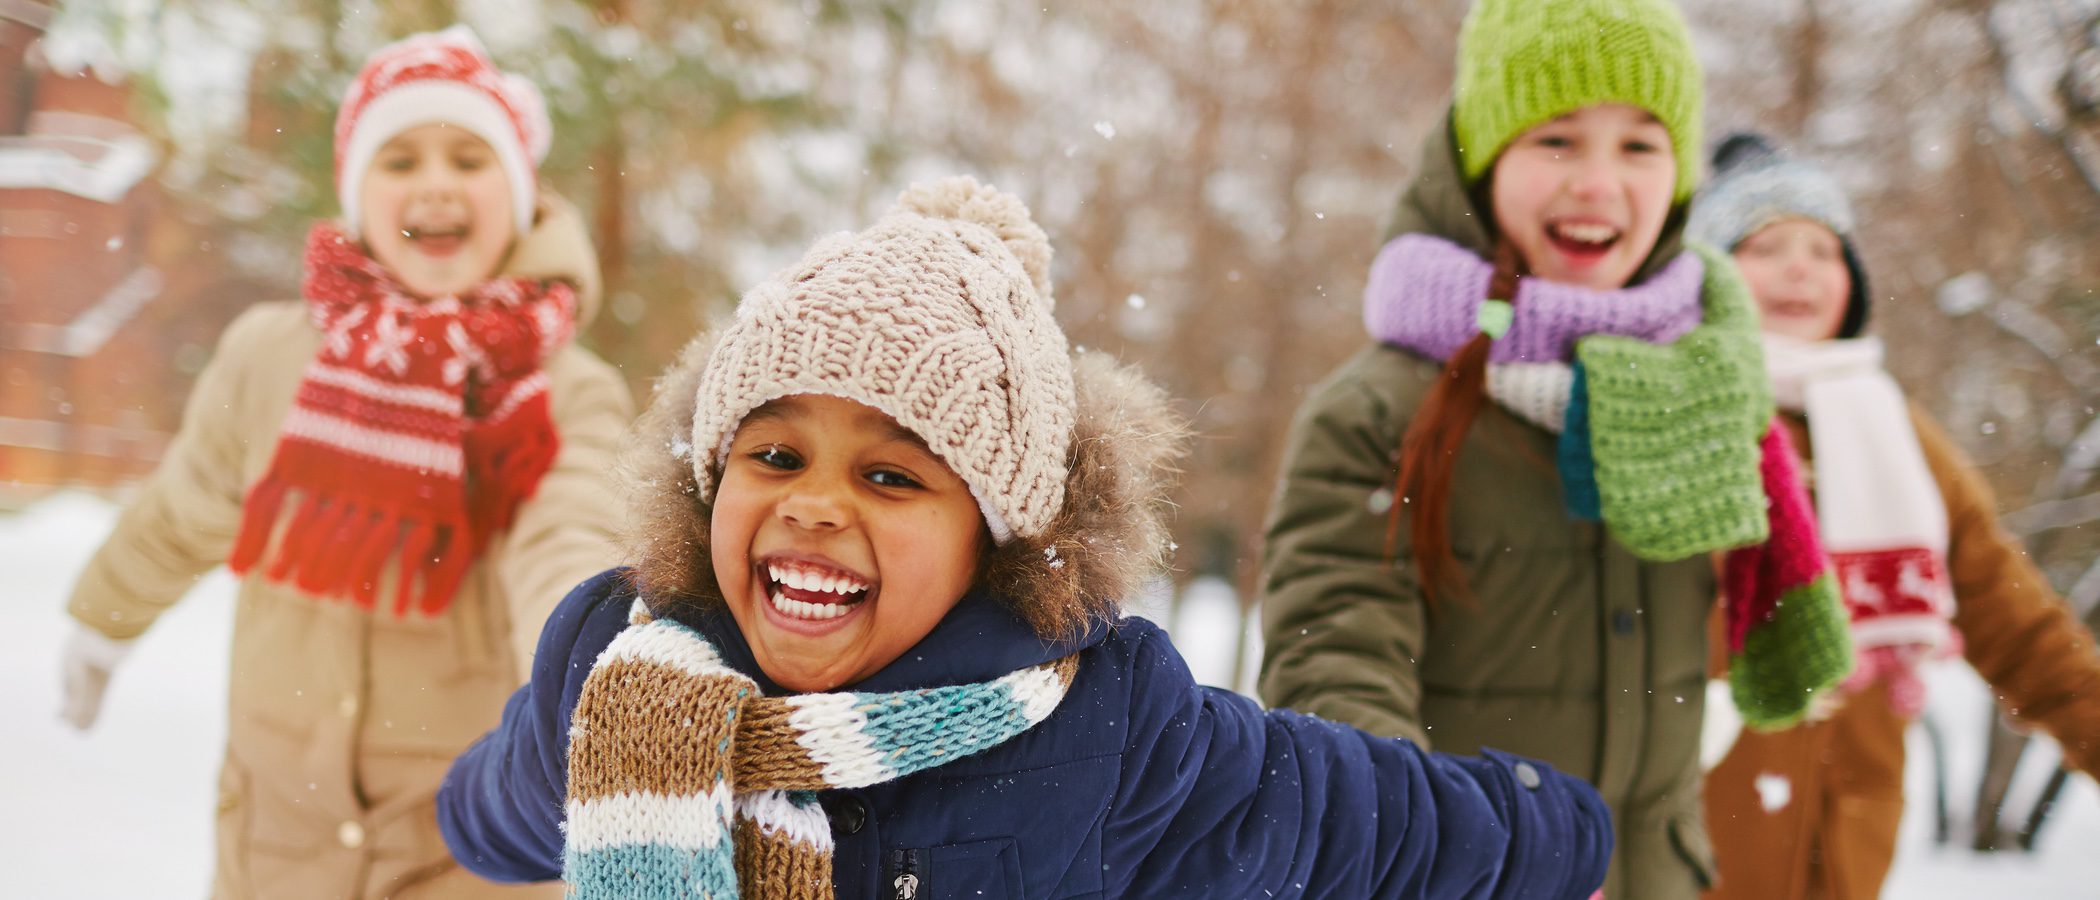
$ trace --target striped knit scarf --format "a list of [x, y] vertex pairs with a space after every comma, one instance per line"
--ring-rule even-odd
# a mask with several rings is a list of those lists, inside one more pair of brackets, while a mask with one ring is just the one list
[[1767, 334], [1764, 357], [1781, 408], [1805, 414], [1813, 441], [1816, 503], [1821, 533], [1831, 552], [1847, 606], [1860, 665], [1845, 687], [1855, 690], [1877, 680], [1886, 681], [1892, 705], [1907, 717], [1923, 712], [1925, 687], [1915, 668], [1925, 657], [1954, 651], [1960, 643], [1951, 621], [1956, 608], [1947, 566], [1949, 524], [1945, 503], [1920, 445], [1901, 389], [1884, 369], [1882, 344], [1873, 338], [1810, 343]]
[[1489, 301], [1490, 265], [1460, 246], [1430, 235], [1408, 234], [1389, 242], [1375, 262], [1366, 290], [1365, 321], [1372, 338], [1442, 362], [1481, 331], [1500, 332], [1489, 351], [1488, 394], [1516, 414], [1558, 434], [1557, 455], [1565, 503], [1574, 519], [1601, 520], [1634, 555], [1663, 562], [1724, 550], [1733, 692], [1747, 722], [1763, 727], [1786, 725], [1806, 714], [1812, 694], [1836, 684], [1852, 664], [1843, 613], [1785, 431], [1775, 421], [1750, 299], [1732, 265], [1716, 251], [1696, 245], [1639, 286], [1605, 292], [1526, 277], [1508, 301]]
[[[229, 566], [238, 574], [253, 571], [316, 596], [349, 599], [368, 609], [376, 603], [383, 571], [391, 561], [399, 564], [393, 613], [436, 615], [447, 609], [471, 562], [484, 550], [491, 535], [506, 528], [553, 462], [558, 446], [542, 364], [573, 335], [576, 299], [569, 284], [514, 278], [491, 279], [466, 294], [425, 301], [412, 297], [346, 233], [323, 222], [308, 237], [304, 291], [312, 321], [325, 340], [301, 378], [266, 476], [249, 490]], [[280, 530], [280, 511], [289, 502], [297, 505]]]
[[730, 668], [704, 636], [671, 619], [652, 619], [639, 599], [628, 626], [595, 661], [576, 704], [570, 735], [564, 877], [574, 898], [757, 898], [799, 900], [833, 897], [831, 828], [812, 791], [873, 786], [987, 750], [1037, 725], [1057, 708], [1077, 671], [1077, 655], [980, 683], [889, 693], [827, 693], [765, 698], [751, 679]]

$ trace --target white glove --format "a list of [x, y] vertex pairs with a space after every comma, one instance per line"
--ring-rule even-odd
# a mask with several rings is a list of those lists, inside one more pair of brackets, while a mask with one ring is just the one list
[[87, 731], [96, 721], [114, 669], [130, 652], [136, 641], [112, 639], [87, 626], [77, 625], [62, 650], [61, 665], [63, 698], [60, 714], [62, 719], [81, 731]]
[[1744, 724], [1725, 678], [1708, 681], [1705, 711], [1700, 744], [1700, 759], [1702, 771], [1709, 771], [1725, 757], [1739, 736]]

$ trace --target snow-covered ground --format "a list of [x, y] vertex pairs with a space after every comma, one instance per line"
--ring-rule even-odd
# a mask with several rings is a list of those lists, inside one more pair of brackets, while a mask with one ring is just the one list
[[223, 736], [233, 580], [222, 570], [206, 578], [143, 640], [117, 674], [95, 730], [83, 736], [57, 719], [59, 650], [72, 624], [62, 609], [68, 588], [114, 520], [115, 507], [93, 497], [69, 493], [53, 496], [17, 515], [0, 517], [0, 653], [0, 721], [13, 723], [0, 747], [0, 844], [8, 848], [9, 895], [28, 897], [105, 898], [203, 898], [209, 891], [216, 778]]
[[[61, 493], [0, 521], [0, 572], [6, 572], [0, 605], [0, 719], [13, 724], [0, 748], [0, 845], [8, 848], [8, 896], [89, 898], [198, 897], [209, 889], [215, 775], [223, 726], [232, 582], [222, 571], [207, 578], [153, 630], [117, 675], [96, 730], [80, 735], [58, 722], [57, 657], [69, 624], [61, 609], [65, 591], [115, 518], [111, 504], [83, 494]], [[1922, 732], [1913, 730], [1910, 813], [1904, 821], [1899, 858], [1885, 896], [1929, 900], [1994, 896], [2044, 900], [2100, 897], [2100, 789], [2083, 776], [2074, 778], [2034, 854], [1981, 855], [1931, 843], [1930, 778]], [[1179, 616], [1165, 616], [1199, 678], [1222, 684], [1233, 678], [1233, 652], [1259, 652], [1238, 621], [1238, 603], [1223, 583], [1198, 580], [1185, 595]], [[1964, 667], [1950, 664], [1931, 673], [1932, 711], [1946, 730], [1955, 818], [1963, 822], [1981, 763], [1986, 688]], [[2054, 747], [2043, 739], [2030, 749], [2011, 809], [2024, 814], [2056, 759]]]

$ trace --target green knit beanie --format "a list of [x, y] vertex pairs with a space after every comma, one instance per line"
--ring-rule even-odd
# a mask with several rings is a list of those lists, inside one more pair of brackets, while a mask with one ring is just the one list
[[1649, 111], [1665, 126], [1671, 138], [1677, 171], [1674, 200], [1688, 200], [1699, 179], [1702, 140], [1703, 80], [1684, 19], [1673, 0], [1477, 0], [1461, 27], [1455, 95], [1454, 125], [1465, 181], [1476, 184], [1510, 141], [1535, 126], [1588, 105], [1611, 102], [1630, 104]]

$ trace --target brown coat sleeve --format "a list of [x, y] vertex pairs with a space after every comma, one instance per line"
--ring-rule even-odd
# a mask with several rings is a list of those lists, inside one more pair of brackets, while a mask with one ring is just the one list
[[1965, 658], [1994, 689], [2002, 704], [2017, 718], [2040, 726], [2059, 740], [2067, 764], [2100, 778], [2100, 656], [2096, 656], [2093, 637], [2054, 591], [2015, 539], [1998, 527], [1994, 493], [1953, 441], [1925, 414], [1913, 406], [1912, 415], [1920, 443], [1948, 509], [1950, 526], [1949, 564], [1957, 606], [1954, 623], [1963, 637]]

